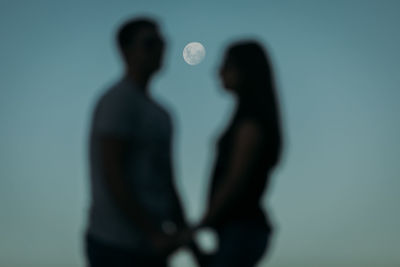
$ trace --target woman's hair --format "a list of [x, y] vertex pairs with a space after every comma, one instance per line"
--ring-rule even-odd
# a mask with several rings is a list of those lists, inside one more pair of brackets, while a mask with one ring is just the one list
[[261, 45], [257, 42], [253, 41], [244, 41], [235, 43], [228, 48], [226, 57], [239, 71], [241, 80], [240, 87], [241, 87], [238, 92], [239, 97], [246, 97], [251, 96], [254, 94], [265, 94], [267, 90], [274, 90], [272, 71], [269, 60]]
[[271, 64], [266, 52], [258, 42], [254, 41], [242, 41], [233, 44], [228, 48], [226, 56], [229, 61], [238, 69], [240, 78], [240, 85], [236, 92], [239, 98], [239, 104], [246, 109], [250, 109], [252, 113], [256, 113], [255, 115], [263, 120], [268, 130], [268, 140], [275, 155], [273, 160], [273, 164], [277, 163], [280, 156], [282, 143], [281, 136], [280, 121], [279, 106], [277, 101], [276, 90]]

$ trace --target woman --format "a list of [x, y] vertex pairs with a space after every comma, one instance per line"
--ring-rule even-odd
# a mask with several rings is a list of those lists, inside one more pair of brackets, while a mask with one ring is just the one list
[[242, 267], [253, 266], [258, 262], [266, 251], [271, 232], [271, 226], [268, 219], [261, 206], [261, 201], [263, 193], [268, 186], [269, 176], [279, 159], [281, 148], [281, 138], [278, 109], [270, 63], [261, 46], [257, 42], [249, 41], [234, 44], [228, 48], [224, 62], [220, 70], [220, 74], [224, 87], [236, 97], [236, 110], [231, 122], [219, 140], [217, 158], [215, 163], [209, 199], [208, 209], [198, 228], [210, 227], [216, 230], [219, 240], [219, 249], [208, 261], [207, 266], [230, 267], [238, 266]]

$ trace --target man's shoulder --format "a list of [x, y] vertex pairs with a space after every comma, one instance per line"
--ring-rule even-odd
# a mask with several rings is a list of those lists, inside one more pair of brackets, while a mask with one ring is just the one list
[[115, 83], [102, 92], [98, 99], [97, 99], [93, 115], [93, 123], [94, 131], [105, 133], [109, 135], [122, 136], [128, 136], [132, 135], [133, 130], [142, 120], [143, 114], [140, 102], [136, 101], [136, 97], [131, 94], [130, 90], [119, 83]]
[[103, 92], [99, 98], [97, 104], [99, 108], [103, 107], [104, 108], [117, 108], [132, 109], [140, 106], [140, 98], [137, 94], [136, 90], [132, 90], [132, 88], [128, 88], [122, 81], [119, 81], [114, 84], [110, 86], [105, 90]]
[[100, 99], [100, 101], [113, 101], [118, 100], [122, 102], [123, 101], [130, 100], [127, 97], [131, 95], [131, 91], [130, 93], [121, 81], [119, 81], [108, 87], [103, 93]]

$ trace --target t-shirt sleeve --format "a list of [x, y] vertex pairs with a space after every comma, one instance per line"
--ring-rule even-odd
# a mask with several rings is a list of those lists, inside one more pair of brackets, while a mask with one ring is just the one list
[[110, 96], [101, 100], [100, 101], [96, 110], [95, 119], [95, 129], [98, 134], [102, 136], [108, 136], [117, 138], [121, 138], [125, 139], [133, 136], [135, 132], [135, 125], [137, 126], [139, 123], [137, 114], [134, 109], [134, 104], [121, 97]]

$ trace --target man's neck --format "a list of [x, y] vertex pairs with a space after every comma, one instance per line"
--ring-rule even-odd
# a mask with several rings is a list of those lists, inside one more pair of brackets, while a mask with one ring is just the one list
[[125, 75], [127, 78], [132, 80], [146, 93], [148, 93], [148, 84], [150, 80], [151, 75], [142, 73], [142, 72], [131, 70], [126, 70]]

